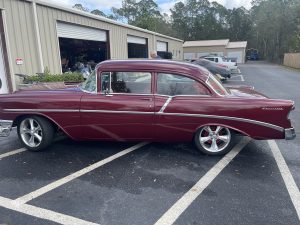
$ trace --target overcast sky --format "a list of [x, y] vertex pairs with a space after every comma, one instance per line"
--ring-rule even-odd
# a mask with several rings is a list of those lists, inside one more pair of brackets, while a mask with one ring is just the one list
[[[111, 7], [121, 7], [121, 5], [122, 1], [120, 0], [41, 0], [43, 1], [50, 2], [48, 1], [53, 2], [57, 4], [61, 4], [69, 6], [73, 6], [76, 3], [80, 3], [89, 9], [99, 9], [105, 13], [109, 13]], [[223, 5], [228, 8], [231, 8], [243, 6], [248, 9], [251, 7], [251, 0], [214, 0], [215, 1]], [[162, 12], [170, 13], [169, 9], [173, 7], [175, 3], [181, 1], [179, 0], [154, 0], [159, 6]]]

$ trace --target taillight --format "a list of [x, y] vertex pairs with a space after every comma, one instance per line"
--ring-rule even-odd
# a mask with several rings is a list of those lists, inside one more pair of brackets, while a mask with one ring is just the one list
[[288, 120], [290, 116], [290, 115], [293, 110], [295, 110], [295, 106], [294, 101], [292, 107], [287, 116]]

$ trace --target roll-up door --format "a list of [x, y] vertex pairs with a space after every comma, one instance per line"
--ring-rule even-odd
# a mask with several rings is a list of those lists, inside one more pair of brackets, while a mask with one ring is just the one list
[[128, 43], [139, 44], [146, 45], [147, 41], [146, 38], [139, 37], [135, 36], [128, 35], [127, 37], [127, 41]]
[[69, 71], [82, 73], [86, 77], [88, 76], [98, 63], [105, 60], [109, 58], [110, 56], [107, 37], [108, 37], [108, 31], [98, 29], [79, 25], [61, 22], [57, 22], [57, 32], [59, 43], [61, 60], [62, 72], [69, 72]]
[[244, 63], [243, 60], [243, 52], [241, 51], [235, 51], [233, 52], [228, 52], [227, 55], [228, 57], [233, 58], [237, 58], [237, 63]]
[[168, 43], [167, 42], [157, 41], [157, 51], [160, 52], [167, 52], [168, 50]]
[[106, 31], [87, 27], [74, 24], [65, 23], [61, 22], [57, 22], [57, 29], [58, 37], [85, 40], [97, 41], [106, 42], [107, 40], [107, 35]]
[[148, 58], [148, 45], [147, 40], [146, 38], [129, 35], [127, 36], [128, 52], [128, 58]]

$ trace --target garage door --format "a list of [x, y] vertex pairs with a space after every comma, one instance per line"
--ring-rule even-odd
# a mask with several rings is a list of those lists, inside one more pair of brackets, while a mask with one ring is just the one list
[[244, 63], [243, 56], [243, 55], [242, 51], [237, 51], [233, 52], [229, 52], [227, 53], [227, 57], [232, 57], [237, 58], [237, 62], [240, 63]]
[[57, 25], [57, 29], [58, 37], [84, 40], [99, 41], [106, 42], [107, 40], [107, 35], [106, 31], [87, 27], [78, 25], [60, 22], [58, 22]]
[[129, 35], [127, 36], [128, 50], [128, 58], [148, 58], [148, 51], [147, 40], [146, 38], [134, 36]]
[[167, 52], [168, 50], [168, 43], [167, 42], [157, 41], [157, 51], [160, 52]]

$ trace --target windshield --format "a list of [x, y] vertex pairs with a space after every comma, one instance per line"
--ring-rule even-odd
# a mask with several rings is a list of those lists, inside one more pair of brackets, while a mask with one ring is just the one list
[[210, 73], [209, 77], [207, 81], [207, 84], [218, 94], [223, 96], [229, 94], [227, 90], [214, 76]]
[[78, 86], [84, 91], [93, 93], [96, 92], [97, 86], [96, 78], [96, 74], [95, 69], [88, 78], [81, 84]]

